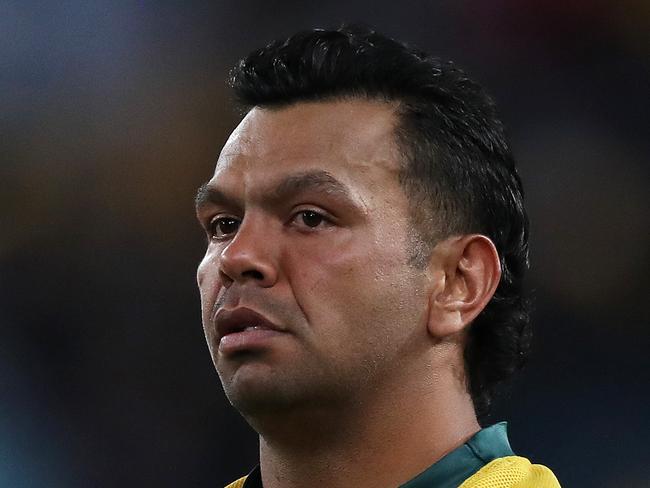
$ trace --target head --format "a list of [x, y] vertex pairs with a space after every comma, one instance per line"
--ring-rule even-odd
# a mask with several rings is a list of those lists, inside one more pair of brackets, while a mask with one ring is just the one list
[[[242, 411], [336, 404], [411, 375], [426, 374], [432, 357], [452, 360], [444, 353], [431, 355], [431, 350], [450, 351], [462, 357], [462, 380], [480, 417], [486, 413], [496, 387], [523, 365], [530, 334], [526, 299], [522, 296], [522, 277], [527, 267], [528, 231], [521, 184], [500, 122], [491, 99], [458, 68], [371, 31], [345, 27], [338, 30], [304, 32], [262, 48], [240, 61], [232, 73], [231, 86], [248, 113], [223, 148], [212, 179], [199, 191], [197, 212], [208, 233], [209, 246], [198, 272], [205, 330], [212, 356], [230, 400]], [[230, 348], [218, 332], [219, 316], [244, 307], [260, 313], [273, 332], [255, 332]]]

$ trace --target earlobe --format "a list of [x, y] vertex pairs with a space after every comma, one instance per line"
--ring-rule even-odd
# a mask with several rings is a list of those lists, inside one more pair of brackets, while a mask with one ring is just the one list
[[462, 332], [486, 306], [497, 288], [501, 273], [500, 262], [495, 246], [490, 239], [483, 235], [473, 234], [448, 239], [438, 244], [434, 250], [434, 259], [430, 262], [432, 285], [430, 295], [428, 326], [429, 334], [438, 339], [442, 339]]

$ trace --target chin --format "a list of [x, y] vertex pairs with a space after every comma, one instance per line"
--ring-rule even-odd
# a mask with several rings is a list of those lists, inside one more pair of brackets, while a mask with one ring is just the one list
[[231, 404], [246, 418], [259, 418], [269, 414], [276, 416], [283, 413], [289, 414], [306, 413], [312, 411], [319, 411], [335, 403], [335, 393], [329, 388], [312, 384], [308, 382], [289, 377], [286, 373], [280, 374], [274, 372], [264, 375], [255, 374], [251, 371], [238, 370], [227, 382], [222, 376], [222, 382], [225, 394]]
[[226, 396], [232, 405], [242, 413], [252, 409], [256, 410], [273, 407], [277, 408], [286, 402], [287, 393], [283, 391], [287, 385], [283, 379], [286, 375], [274, 371], [269, 365], [257, 363], [245, 363], [237, 366], [234, 370], [229, 367], [217, 368]]
[[249, 383], [245, 385], [238, 384], [224, 385], [224, 389], [226, 396], [231, 404], [245, 417], [256, 417], [271, 413], [276, 415], [280, 412], [293, 410], [299, 402], [285, 391], [267, 384], [263, 385]]

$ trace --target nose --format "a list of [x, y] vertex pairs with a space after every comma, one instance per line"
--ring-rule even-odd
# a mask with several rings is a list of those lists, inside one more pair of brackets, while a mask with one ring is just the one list
[[274, 248], [277, 244], [268, 231], [268, 227], [260, 218], [256, 221], [249, 218], [242, 222], [235, 236], [221, 252], [219, 264], [219, 273], [223, 284], [227, 287], [234, 282], [240, 283], [250, 281], [261, 287], [272, 287], [278, 280], [278, 269], [274, 254]]

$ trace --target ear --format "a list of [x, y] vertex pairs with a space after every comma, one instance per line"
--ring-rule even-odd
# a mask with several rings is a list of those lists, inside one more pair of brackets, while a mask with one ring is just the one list
[[495, 246], [489, 238], [483, 235], [474, 234], [452, 237], [439, 243], [434, 248], [429, 265], [429, 276], [432, 284], [429, 299], [429, 313], [427, 325], [429, 333], [439, 340], [463, 331], [485, 307], [493, 295], [498, 285], [501, 275], [500, 261]]

